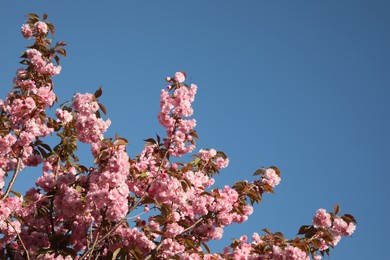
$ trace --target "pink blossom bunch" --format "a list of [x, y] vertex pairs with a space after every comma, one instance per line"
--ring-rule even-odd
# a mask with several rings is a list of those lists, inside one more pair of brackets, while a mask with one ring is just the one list
[[60, 122], [67, 123], [71, 122], [73, 119], [73, 115], [69, 111], [61, 109], [57, 109], [56, 112], [56, 116], [58, 117], [58, 121]]
[[276, 246], [273, 247], [272, 258], [272, 259], [279, 260], [289, 259], [294, 260], [310, 260], [310, 257], [303, 251], [299, 248], [289, 245], [283, 249], [280, 248]]
[[227, 167], [229, 163], [229, 159], [228, 158], [224, 158], [219, 155], [215, 149], [209, 149], [211, 150], [205, 149], [201, 149], [198, 153], [199, 158], [206, 164], [210, 164], [214, 165], [219, 169], [225, 168]]
[[146, 235], [145, 237], [145, 233], [141, 232], [136, 228], [130, 229], [132, 228], [121, 228], [116, 231], [115, 234], [123, 238], [123, 241], [116, 243], [111, 246], [110, 251], [114, 251], [118, 248], [130, 248], [134, 246], [137, 246], [142, 252], [147, 253], [151, 251], [156, 248], [156, 246]]
[[176, 72], [175, 75], [175, 77], [174, 77], [177, 82], [182, 83], [184, 82], [186, 77], [185, 73], [181, 72]]
[[48, 27], [46, 23], [41, 21], [39, 21], [34, 24], [34, 30], [35, 34], [44, 35], [46, 35], [48, 32]]
[[313, 218], [313, 222], [316, 228], [327, 228], [331, 227], [331, 215], [328, 213], [327, 213], [325, 209], [318, 209], [315, 216]]
[[333, 222], [332, 226], [330, 229], [333, 234], [341, 236], [349, 236], [353, 234], [356, 228], [356, 227], [352, 222], [348, 223], [341, 218], [340, 217], [336, 217]]
[[161, 125], [167, 129], [166, 147], [169, 147], [169, 151], [171, 155], [180, 157], [187, 153], [191, 152], [195, 147], [192, 136], [190, 132], [196, 125], [195, 119], [183, 119], [192, 115], [193, 111], [191, 104], [194, 100], [197, 89], [197, 86], [193, 84], [189, 87], [181, 84], [185, 78], [179, 72], [177, 82], [172, 95], [171, 96], [167, 90], [161, 90], [160, 101], [160, 110], [158, 117]]
[[263, 176], [262, 177], [262, 181], [266, 184], [272, 187], [273, 188], [275, 187], [280, 183], [281, 179], [276, 173], [274, 169], [270, 168], [267, 168], [265, 171]]
[[81, 142], [88, 143], [95, 143], [103, 139], [103, 134], [107, 129], [112, 122], [108, 119], [106, 121], [96, 116], [96, 112], [99, 108], [98, 103], [94, 99], [93, 95], [89, 93], [83, 94], [78, 93], [73, 97], [73, 101], [72, 103], [75, 109], [75, 125], [77, 132], [78, 137]]
[[47, 62], [43, 59], [42, 54], [42, 53], [35, 49], [28, 49], [26, 52], [27, 57], [29, 58], [31, 63], [36, 71], [41, 74], [48, 74], [52, 76], [58, 75], [61, 71], [61, 66], [56, 66], [51, 62]]
[[22, 35], [27, 39], [30, 39], [32, 37], [33, 33], [29, 25], [27, 24], [23, 24], [21, 28]]
[[111, 221], [118, 221], [127, 215], [128, 211], [128, 200], [129, 188], [126, 182], [130, 167], [129, 158], [125, 150], [123, 145], [115, 146], [102, 142], [100, 142], [93, 145], [94, 151], [104, 149], [107, 155], [104, 159], [98, 163], [100, 170], [93, 170], [89, 182], [89, 189], [86, 195], [87, 209], [95, 218], [99, 217], [101, 209], [107, 209], [107, 219]]
[[[22, 206], [22, 199], [16, 197], [12, 197], [5, 200], [0, 200], [0, 233], [3, 234], [3, 237], [0, 237], [0, 249], [17, 237], [17, 233], [21, 233], [21, 226], [20, 222], [16, 220], [12, 221], [8, 220], [10, 216], [16, 212], [20, 211]], [[1, 191], [0, 195], [4, 195]]]

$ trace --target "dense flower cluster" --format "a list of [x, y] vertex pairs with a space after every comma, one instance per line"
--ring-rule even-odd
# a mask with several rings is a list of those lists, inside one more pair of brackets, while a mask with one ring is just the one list
[[61, 66], [56, 66], [52, 64], [54, 63], [49, 62], [49, 63], [44, 60], [42, 56], [42, 53], [35, 49], [30, 49], [26, 51], [27, 56], [30, 60], [31, 63], [36, 71], [41, 74], [49, 74], [50, 76], [54, 76], [60, 73], [61, 70]]
[[[110, 119], [102, 120], [99, 110], [106, 114], [104, 106], [97, 101], [102, 93], [101, 88], [93, 94], [75, 94], [69, 106], [65, 103], [55, 111], [56, 120], [47, 116], [45, 111], [57, 101], [51, 77], [60, 73], [59, 58], [56, 54], [65, 55], [64, 43], [58, 43], [53, 47], [47, 36], [55, 31], [53, 25], [34, 14], [29, 14], [27, 22], [20, 30], [26, 39], [34, 38], [35, 42], [22, 56], [25, 68], [17, 70], [13, 90], [0, 105], [0, 259], [7, 259], [169, 259], [288, 259], [319, 259], [340, 241], [342, 236], [350, 236], [355, 230], [355, 219], [349, 214], [338, 216], [338, 206], [331, 214], [320, 208], [313, 218], [313, 225], [300, 227], [298, 238], [286, 240], [280, 232], [274, 233], [264, 229], [266, 235], [253, 234], [251, 243], [245, 235], [235, 241], [221, 253], [210, 253], [207, 244], [211, 240], [221, 240], [225, 226], [245, 222], [253, 212], [253, 204], [261, 201], [264, 193], [271, 193], [281, 180], [279, 170], [274, 166], [259, 169], [254, 173], [258, 180], [237, 182], [232, 187], [214, 188], [214, 175], [229, 165], [229, 159], [223, 152], [213, 149], [200, 149], [189, 162], [179, 161], [185, 155], [190, 155], [195, 148], [195, 119], [187, 119], [194, 114], [192, 106], [198, 86], [185, 84], [186, 76], [185, 72], [178, 72], [172, 77], [165, 78], [169, 83], [167, 90], [162, 90], [158, 120], [166, 130], [166, 136], [146, 139], [144, 148], [140, 154], [131, 159], [126, 152], [127, 140], [120, 137], [105, 138], [104, 134], [110, 124]], [[24, 196], [12, 189], [20, 171], [28, 166], [42, 166], [42, 175], [35, 180], [35, 187], [28, 190]], [[82, 165], [76, 155], [79, 142], [89, 144], [94, 162], [90, 167]], [[59, 138], [58, 144], [51, 147], [42, 141], [50, 134], [55, 135]]]
[[185, 119], [193, 114], [193, 110], [191, 104], [194, 100], [197, 89], [197, 86], [193, 84], [190, 87], [182, 83], [185, 79], [185, 74], [178, 72], [173, 79], [167, 78], [172, 85], [168, 85], [168, 90], [174, 91], [171, 96], [167, 90], [161, 90], [160, 110], [158, 117], [160, 124], [167, 129], [167, 135], [165, 144], [169, 151], [170, 155], [179, 157], [184, 155], [184, 154], [192, 152], [195, 147], [191, 133], [192, 129], [196, 126], [196, 119]]
[[103, 134], [112, 122], [109, 119], [105, 121], [102, 119], [97, 117], [96, 113], [99, 109], [98, 103], [93, 95], [89, 93], [83, 94], [77, 93], [73, 98], [73, 104], [76, 113], [75, 118], [75, 125], [78, 139], [82, 142], [87, 143], [95, 143], [99, 141], [103, 138]]

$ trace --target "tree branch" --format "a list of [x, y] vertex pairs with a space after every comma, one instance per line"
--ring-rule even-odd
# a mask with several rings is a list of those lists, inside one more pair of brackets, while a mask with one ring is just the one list
[[30, 257], [27, 249], [24, 243], [16, 229], [9, 220], [10, 219], [6, 219], [6, 221], [14, 230], [24, 250], [26, 254], [27, 259], [30, 260]]
[[2, 200], [5, 200], [8, 196], [11, 191], [12, 188], [20, 171], [21, 158], [19, 157], [17, 160], [17, 164], [13, 175], [11, 180], [7, 188], [7, 189], [2, 198]]

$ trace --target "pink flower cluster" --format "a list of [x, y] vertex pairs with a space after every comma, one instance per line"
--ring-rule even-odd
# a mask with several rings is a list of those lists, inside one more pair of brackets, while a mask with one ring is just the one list
[[48, 27], [46, 23], [41, 21], [39, 21], [34, 24], [34, 30], [35, 34], [44, 35], [46, 35], [48, 32]]
[[72, 113], [66, 110], [61, 109], [57, 109], [56, 111], [56, 115], [58, 119], [58, 122], [62, 122], [66, 124], [67, 123], [71, 122], [73, 120], [73, 116]]
[[[45, 111], [48, 106], [52, 106], [56, 98], [52, 90], [52, 83], [43, 77], [49, 77], [60, 73], [60, 67], [56, 67], [49, 61], [46, 62], [41, 52], [35, 49], [30, 49], [25, 52], [27, 57], [31, 61], [28, 69], [19, 69], [16, 74], [14, 81], [17, 90], [8, 94], [5, 101], [0, 100], [0, 112], [7, 118], [4, 122], [8, 127], [9, 133], [0, 137], [0, 145], [2, 148], [0, 155], [0, 167], [6, 172], [15, 170], [19, 160], [20, 162], [20, 170], [28, 166], [36, 166], [42, 162], [42, 158], [32, 144], [38, 138], [42, 138], [53, 132], [53, 129], [47, 126], [46, 121]], [[31, 37], [32, 32], [30, 25], [22, 25], [22, 34], [27, 38]], [[39, 32], [43, 32], [46, 25], [39, 24], [35, 25]], [[4, 177], [5, 173], [0, 173], [0, 186], [4, 187]]]
[[47, 74], [51, 76], [54, 76], [59, 74], [61, 70], [61, 66], [55, 66], [52, 62], [48, 62], [43, 59], [42, 53], [35, 49], [28, 49], [26, 52], [27, 56], [30, 60], [31, 63], [36, 71], [41, 74]]
[[272, 187], [273, 188], [277, 186], [280, 183], [281, 179], [276, 173], [274, 169], [270, 168], [267, 168], [264, 173], [262, 177], [262, 182]]
[[[258, 254], [253, 252], [253, 248], [255, 248], [258, 246], [267, 247], [267, 237], [261, 237], [255, 232], [252, 237], [253, 242], [249, 243], [247, 237], [248, 236], [243, 236], [237, 241], [240, 244], [232, 250], [226, 246], [224, 253], [225, 259], [264, 259], [287, 260], [310, 260], [310, 257], [303, 251], [299, 248], [291, 245], [284, 246], [280, 245], [281, 246], [275, 245], [271, 246], [269, 250], [264, 254]], [[322, 259], [317, 257], [313, 259]]]
[[30, 25], [26, 24], [23, 24], [21, 28], [21, 32], [24, 38], [29, 39], [35, 34], [35, 36], [46, 36], [48, 32], [48, 27], [46, 23], [41, 21], [37, 21], [33, 26], [33, 29], [31, 29]]
[[[191, 104], [194, 100], [197, 89], [197, 86], [193, 84], [189, 87], [180, 83], [185, 80], [184, 73], [179, 75], [172, 95], [171, 96], [167, 90], [162, 90], [160, 97], [160, 110], [158, 117], [160, 124], [167, 129], [166, 145], [171, 155], [180, 157], [187, 153], [191, 152], [196, 146], [192, 143], [193, 138], [189, 133], [196, 125], [195, 119], [183, 119], [192, 115], [193, 111]], [[191, 143], [188, 146], [187, 143]]]
[[331, 228], [330, 227], [331, 232], [335, 235], [342, 236], [351, 236], [354, 232], [356, 228], [356, 227], [351, 221], [349, 224], [341, 218], [340, 217], [336, 217], [333, 222], [333, 224]]
[[331, 215], [328, 213], [327, 213], [325, 209], [318, 209], [315, 216], [313, 218], [313, 223], [315, 227], [320, 228], [330, 228], [332, 223], [331, 220]]
[[[19, 221], [15, 220], [11, 220], [12, 216], [15, 212], [20, 212], [22, 205], [22, 198], [12, 197], [5, 200], [0, 200], [0, 232], [3, 236], [0, 239], [0, 249], [4, 248], [6, 244], [10, 243], [17, 235], [17, 234], [21, 232], [21, 225]], [[4, 194], [0, 191], [0, 196]]]
[[22, 35], [27, 39], [30, 39], [32, 37], [33, 33], [29, 25], [27, 24], [23, 24], [21, 28]]
[[327, 213], [325, 209], [320, 209], [318, 210], [317, 210], [316, 214], [313, 218], [313, 223], [315, 227], [319, 228], [323, 228], [327, 229], [330, 228], [331, 233], [337, 236], [348, 236], [352, 235], [356, 228], [356, 226], [351, 222], [348, 224], [346, 221], [339, 217], [333, 217], [333, 222], [332, 220], [332, 216], [328, 213]]
[[229, 163], [229, 159], [228, 158], [224, 158], [220, 156], [217, 156], [217, 151], [214, 149], [207, 150], [205, 149], [201, 149], [198, 153], [199, 158], [206, 164], [211, 162], [213, 164], [219, 169], [225, 168], [227, 167]]
[[125, 150], [125, 146], [121, 145], [117, 146], [110, 143], [99, 142], [92, 145], [93, 152], [95, 156], [99, 156], [98, 151], [105, 151], [106, 156], [99, 161], [98, 162], [99, 168], [92, 171], [89, 181], [89, 189], [87, 192], [86, 197], [87, 209], [95, 219], [98, 219], [101, 214], [101, 210], [106, 209], [106, 216], [109, 221], [119, 221], [127, 215], [129, 209], [128, 206], [129, 206], [127, 198], [129, 194], [129, 188], [126, 182], [130, 167], [129, 158]]
[[111, 123], [111, 122], [108, 118], [105, 122], [103, 119], [97, 117], [96, 113], [99, 109], [98, 103], [92, 94], [89, 93], [83, 94], [78, 93], [74, 95], [72, 104], [73, 104], [76, 113], [75, 116], [75, 125], [78, 137], [81, 142], [86, 143], [95, 143], [103, 139], [103, 134], [107, 129]]
[[156, 248], [156, 246], [144, 233], [140, 231], [136, 228], [130, 229], [132, 228], [120, 228], [114, 233], [124, 239], [121, 242], [113, 244], [110, 247], [110, 251], [113, 252], [118, 248], [125, 248], [130, 249], [135, 246], [139, 248], [145, 255], [151, 251]]
[[283, 249], [279, 248], [281, 247], [275, 246], [273, 248], [273, 252], [272, 259], [279, 260], [291, 259], [292, 260], [310, 260], [310, 257], [303, 251], [300, 248], [289, 245]]

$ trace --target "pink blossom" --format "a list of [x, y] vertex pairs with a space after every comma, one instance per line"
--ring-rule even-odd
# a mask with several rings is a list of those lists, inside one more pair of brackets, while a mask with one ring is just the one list
[[334, 235], [332, 242], [332, 246], [336, 246], [339, 242], [341, 240], [341, 236], [340, 235], [336, 235], [335, 237]]
[[75, 124], [77, 132], [77, 135], [80, 141], [86, 143], [95, 143], [103, 139], [103, 134], [107, 129], [111, 123], [109, 119], [105, 121], [101, 118], [97, 118], [95, 113], [99, 108], [99, 106], [95, 99], [93, 95], [89, 93], [83, 94], [78, 93], [73, 97], [73, 101], [72, 103], [76, 111], [76, 119]]
[[252, 238], [253, 241], [258, 244], [261, 243], [261, 239], [258, 233], [254, 232], [256, 233], [253, 233]]
[[177, 255], [183, 252], [184, 252], [185, 248], [184, 246], [175, 241], [170, 238], [168, 238], [161, 241], [162, 247], [163, 251], [162, 249], [163, 254], [162, 254], [165, 259], [167, 259], [172, 256]]
[[99, 108], [99, 106], [95, 99], [93, 95], [89, 93], [84, 94], [76, 93], [73, 98], [72, 103], [72, 104], [77, 112], [83, 115], [90, 115], [91, 113], [95, 113]]
[[356, 229], [355, 223], [354, 225], [351, 221], [348, 225], [348, 226], [345, 232], [346, 236], [351, 236], [354, 232]]
[[176, 72], [175, 75], [175, 79], [180, 83], [184, 82], [186, 77], [184, 73], [182, 72]]
[[9, 152], [14, 144], [15, 144], [16, 140], [17, 140], [15, 136], [11, 134], [8, 134], [3, 137], [0, 136], [0, 153], [4, 153], [4, 154]]
[[201, 149], [198, 154], [203, 161], [207, 161], [214, 157], [217, 153], [215, 149], [205, 150]]
[[16, 73], [17, 78], [20, 79], [24, 79], [27, 75], [28, 71], [27, 73], [27, 70], [23, 69], [18, 69]]
[[44, 104], [44, 106], [52, 106], [56, 98], [56, 96], [49, 86], [45, 86], [47, 87], [40, 87], [37, 91], [36, 95], [38, 96], [42, 104]]
[[181, 234], [184, 230], [184, 228], [176, 223], [169, 223], [166, 228], [165, 236], [168, 238], [173, 238], [177, 235]]
[[277, 175], [274, 169], [270, 168], [269, 168], [267, 169], [266, 169], [262, 178], [263, 182], [274, 188], [276, 186], [280, 183], [281, 178]]
[[48, 27], [46, 23], [41, 21], [39, 21], [34, 24], [34, 29], [36, 34], [43, 34], [43, 35], [47, 34], [48, 30]]
[[242, 210], [243, 214], [248, 216], [249, 215], [253, 214], [253, 207], [249, 205], [244, 205], [246, 206], [243, 206]]
[[35, 82], [32, 80], [16, 80], [15, 83], [23, 88], [28, 89], [32, 92], [30, 93], [36, 93], [36, 89], [37, 89]]
[[21, 31], [24, 38], [29, 39], [31, 38], [33, 33], [29, 25], [27, 24], [23, 24], [21, 28]]
[[228, 158], [224, 159], [222, 157], [218, 157], [216, 160], [215, 165], [216, 163], [217, 168], [222, 169], [222, 168], [226, 168], [227, 167], [229, 163], [229, 159]]
[[5, 183], [4, 180], [5, 172], [1, 167], [0, 169], [0, 189], [1, 189], [3, 188]]
[[57, 109], [56, 112], [56, 116], [58, 117], [59, 121], [61, 121], [65, 123], [69, 123], [73, 119], [73, 115], [68, 111], [67, 110]]
[[333, 224], [330, 230], [333, 234], [343, 236], [347, 236], [351, 235], [354, 231], [355, 230], [353, 222], [349, 224], [342, 219], [343, 218], [337, 217], [336, 217], [333, 222]]
[[313, 222], [315, 226], [315, 227], [324, 228], [329, 228], [331, 225], [331, 218], [330, 214], [327, 213], [325, 209], [318, 209], [315, 216], [313, 218]]

